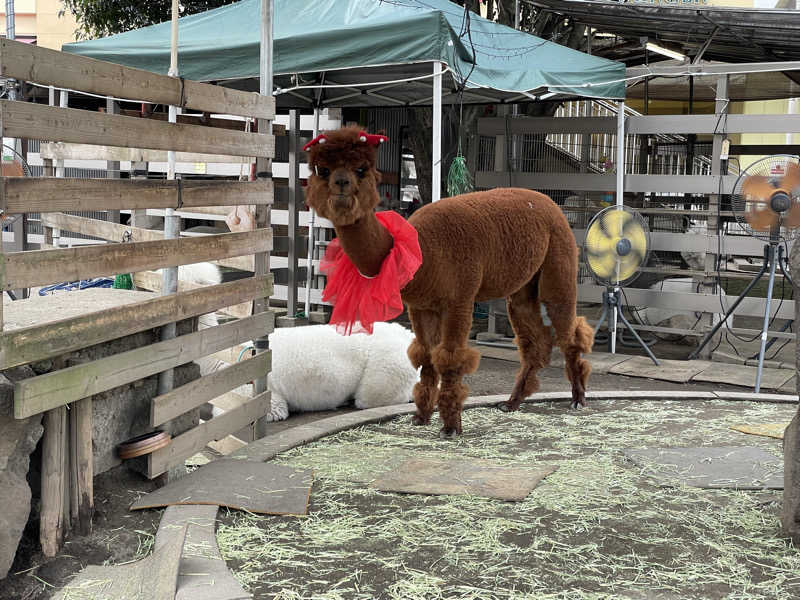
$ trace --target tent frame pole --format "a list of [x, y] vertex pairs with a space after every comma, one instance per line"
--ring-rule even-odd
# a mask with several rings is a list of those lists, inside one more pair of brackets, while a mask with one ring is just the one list
[[432, 163], [432, 188], [431, 190], [432, 202], [437, 202], [441, 197], [441, 151], [442, 129], [442, 63], [439, 61], [434, 61], [433, 66], [433, 118]]

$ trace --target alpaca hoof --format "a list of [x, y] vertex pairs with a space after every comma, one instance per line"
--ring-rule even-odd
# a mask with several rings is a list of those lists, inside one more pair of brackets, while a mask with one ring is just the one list
[[573, 392], [573, 399], [571, 404], [571, 408], [575, 410], [579, 410], [586, 407], [585, 394], [582, 392]]
[[430, 419], [424, 419], [418, 415], [416, 415], [412, 417], [411, 421], [412, 425], [417, 426], [421, 426], [428, 425], [430, 421]]
[[458, 430], [454, 428], [443, 427], [439, 433], [439, 438], [443, 440], [450, 440], [455, 439], [461, 434]]

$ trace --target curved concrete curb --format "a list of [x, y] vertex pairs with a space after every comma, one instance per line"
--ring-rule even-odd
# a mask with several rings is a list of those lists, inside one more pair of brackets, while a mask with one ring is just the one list
[[[397, 405], [368, 409], [322, 419], [311, 424], [297, 426], [250, 443], [229, 455], [228, 458], [245, 460], [266, 461], [283, 452], [345, 430], [364, 425], [382, 422], [398, 416], [414, 414], [416, 410], [414, 404], [410, 403], [406, 405]], [[617, 399], [621, 400], [638, 399], [650, 400], [665, 399], [698, 400], [718, 399], [732, 401], [744, 401], [778, 403], [798, 403], [798, 395], [762, 394], [727, 392], [702, 392], [628, 391], [624, 392], [610, 391], [587, 392], [587, 399]], [[571, 392], [551, 392], [535, 394], [525, 400], [525, 403], [561, 402], [572, 401]], [[508, 394], [467, 398], [464, 405], [465, 409], [492, 406], [508, 399]]]

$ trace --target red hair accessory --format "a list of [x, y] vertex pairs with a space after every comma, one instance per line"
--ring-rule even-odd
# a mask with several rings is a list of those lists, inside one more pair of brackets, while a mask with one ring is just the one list
[[378, 146], [384, 142], [388, 141], [388, 137], [382, 135], [372, 134], [368, 134], [362, 131], [359, 135], [359, 141], [367, 143], [372, 146]]
[[324, 144], [327, 140], [326, 134], [320, 134], [306, 144], [303, 148], [304, 151], [308, 151], [311, 146], [318, 144]]

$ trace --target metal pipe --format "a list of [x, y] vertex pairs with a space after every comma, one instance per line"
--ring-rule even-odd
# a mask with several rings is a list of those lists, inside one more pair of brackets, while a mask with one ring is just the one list
[[[273, 34], [274, 12], [273, 0], [260, 0], [260, 40], [259, 63], [259, 94], [269, 97], [273, 97]], [[265, 252], [254, 254], [254, 262], [255, 276], [264, 275], [269, 272], [269, 254]], [[271, 177], [272, 160], [263, 158], [257, 158], [256, 165], [257, 178]], [[256, 207], [256, 227], [269, 227], [270, 221], [269, 207]], [[259, 439], [266, 435], [267, 422], [265, 416], [257, 420], [254, 427], [254, 438]], [[254, 394], [259, 395], [267, 390], [267, 372], [254, 380]], [[269, 350], [268, 335], [264, 334], [254, 340], [254, 346], [257, 354]], [[255, 298], [253, 312], [255, 314], [268, 310], [269, 304], [269, 298]], [[258, 132], [272, 134], [272, 121], [267, 119], [258, 119]]]
[[761, 384], [765, 347], [767, 342], [770, 317], [770, 307], [773, 293], [776, 265], [776, 247], [770, 244], [769, 255], [770, 269], [765, 309], [762, 332], [761, 333], [761, 342], [755, 387], [754, 392], [759, 394]]
[[617, 158], [616, 187], [616, 206], [622, 206], [624, 202], [624, 185], [625, 163], [625, 102], [621, 100], [618, 104], [617, 121]]
[[[178, 0], [172, 0], [171, 13], [171, 46], [169, 76], [178, 77], [178, 29], [179, 7]], [[178, 267], [163, 268], [162, 275], [162, 286], [161, 295], [168, 295], [177, 292], [178, 286]], [[180, 224], [173, 208], [167, 208], [165, 212], [164, 225], [164, 239], [173, 239], [179, 237]], [[172, 390], [174, 386], [174, 369], [170, 369], [159, 374], [158, 383], [158, 394], [164, 394]], [[176, 322], [165, 324], [161, 329], [161, 340], [172, 339], [176, 337]], [[176, 156], [175, 151], [171, 150], [168, 153], [168, 163], [167, 180], [175, 180], [175, 168]], [[177, 106], [168, 106], [168, 122], [177, 123]]]
[[432, 191], [431, 189], [432, 202], [437, 202], [441, 197], [441, 147], [442, 125], [442, 64], [438, 61], [434, 61], [433, 66], [433, 120], [432, 175]]

